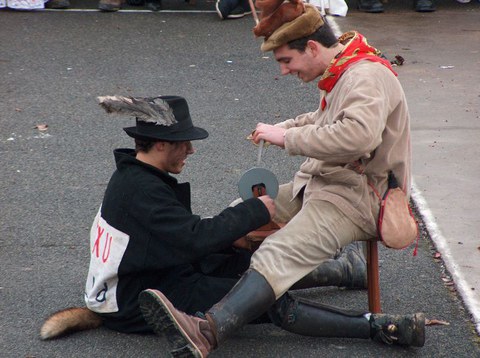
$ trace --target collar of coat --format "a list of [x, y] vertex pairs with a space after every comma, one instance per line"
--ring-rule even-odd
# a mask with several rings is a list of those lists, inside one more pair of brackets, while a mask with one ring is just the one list
[[136, 159], [136, 155], [135, 150], [127, 148], [114, 149], [114, 153], [117, 169], [121, 170], [128, 167], [132, 165], [136, 165], [141, 166], [145, 168], [149, 171], [162, 178], [162, 180], [171, 186], [178, 184], [178, 180], [167, 172], [161, 170], [151, 165]]
[[[344, 34], [339, 38], [339, 42], [345, 45], [344, 49], [336, 55], [327, 68], [318, 83], [318, 88], [328, 93], [332, 90], [337, 82], [350, 65], [362, 60], [368, 60], [374, 62], [378, 62], [389, 68], [396, 77], [398, 75], [393, 69], [389, 61], [383, 58], [381, 52], [374, 47], [369, 45], [365, 37], [356, 31], [352, 31]], [[322, 110], [324, 110], [326, 106], [325, 96], [322, 97]]]

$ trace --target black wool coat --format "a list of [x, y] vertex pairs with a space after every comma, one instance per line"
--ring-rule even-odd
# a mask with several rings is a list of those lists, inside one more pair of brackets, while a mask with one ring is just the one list
[[[110, 180], [98, 215], [92, 227], [90, 243], [91, 259], [85, 297], [87, 305], [92, 310], [100, 313], [105, 319], [105, 325], [113, 329], [128, 332], [139, 332], [149, 330], [142, 317], [137, 302], [138, 295], [143, 289], [152, 288], [161, 290], [177, 308], [187, 311], [189, 307], [199, 307], [199, 302], [191, 302], [202, 298], [196, 293], [204, 284], [205, 274], [201, 264], [210, 258], [218, 259], [218, 255], [227, 252], [236, 239], [269, 222], [270, 218], [268, 211], [262, 202], [256, 198], [247, 200], [234, 207], [229, 207], [214, 217], [203, 219], [191, 212], [191, 196], [189, 183], [180, 183], [167, 173], [136, 159], [132, 149], [116, 149], [114, 153], [117, 168]], [[114, 233], [112, 239], [107, 232], [120, 232], [124, 238], [125, 246], [120, 249]], [[98, 309], [107, 302], [116, 304], [117, 309]]]

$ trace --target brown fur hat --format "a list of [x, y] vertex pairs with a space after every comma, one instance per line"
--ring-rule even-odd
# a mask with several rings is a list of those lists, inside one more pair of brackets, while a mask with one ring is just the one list
[[[266, 40], [276, 30], [282, 25], [295, 19], [305, 12], [305, 7], [302, 0], [296, 0], [298, 1], [282, 2], [276, 8], [267, 10], [265, 9], [261, 9], [261, 20], [253, 29], [254, 34], [258, 37], [264, 36]], [[257, 4], [261, 1], [257, 0]]]
[[[304, 5], [306, 11], [294, 14], [298, 16], [290, 16], [293, 12], [298, 11], [298, 7], [293, 8], [289, 3], [284, 3], [274, 12], [270, 15], [262, 19], [256, 27], [260, 29], [269, 29], [262, 31], [257, 31], [262, 34], [259, 36], [265, 36], [264, 42], [261, 46], [261, 50], [265, 52], [273, 50], [284, 45], [291, 41], [310, 35], [320, 28], [324, 23], [323, 19], [319, 11], [315, 6], [308, 4]], [[286, 9], [287, 14], [283, 12], [282, 7]]]

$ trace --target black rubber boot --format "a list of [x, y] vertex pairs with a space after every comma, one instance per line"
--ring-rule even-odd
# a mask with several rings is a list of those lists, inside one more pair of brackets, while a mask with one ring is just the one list
[[415, 3], [415, 11], [420, 12], [432, 12], [436, 10], [436, 9], [432, 0], [417, 0]]
[[425, 340], [425, 318], [423, 312], [410, 315], [397, 315], [371, 314], [370, 321], [372, 332], [372, 339], [381, 342], [388, 344], [395, 344], [407, 346], [423, 347]]
[[397, 315], [371, 314], [364, 312], [343, 311], [335, 307], [324, 305], [302, 298], [296, 297], [290, 293], [286, 293], [269, 309], [269, 315], [274, 324], [290, 332], [302, 335], [320, 337], [356, 338], [371, 339], [388, 344], [397, 344], [407, 346], [423, 347], [425, 338], [425, 319], [422, 313], [403, 316]]
[[274, 324], [290, 332], [302, 335], [320, 337], [364, 338], [365, 339], [371, 338], [371, 326], [368, 319], [364, 315], [369, 312], [363, 312], [343, 311], [335, 307], [320, 304], [303, 298], [297, 297], [287, 292], [272, 306], [268, 313]]
[[380, 13], [384, 12], [384, 8], [382, 3], [378, 0], [358, 0], [358, 9], [361, 11], [371, 13]]
[[367, 289], [367, 269], [364, 246], [363, 242], [353, 242], [341, 250], [339, 255], [332, 259], [327, 260], [306, 276], [292, 286], [291, 289], [300, 289], [325, 286], [334, 286], [343, 287], [351, 289]]
[[218, 344], [222, 342], [232, 333], [241, 327], [257, 318], [268, 310], [275, 302], [275, 295], [273, 289], [263, 276], [253, 269], [249, 269], [243, 275], [237, 283], [223, 299], [206, 312], [206, 317], [213, 322], [215, 336]]

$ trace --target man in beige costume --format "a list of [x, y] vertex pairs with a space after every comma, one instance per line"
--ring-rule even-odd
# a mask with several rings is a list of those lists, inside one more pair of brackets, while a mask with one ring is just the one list
[[255, 143], [264, 140], [285, 149], [289, 155], [300, 155], [306, 158], [290, 184], [282, 185], [276, 201], [276, 220], [287, 222], [286, 226], [266, 239], [252, 257], [250, 268], [228, 294], [204, 314], [189, 316], [177, 310], [160, 291], [150, 290], [142, 292], [139, 299], [144, 317], [157, 333], [166, 335], [172, 347], [171, 354], [175, 356], [205, 357], [238, 328], [266, 312], [275, 324], [288, 331], [309, 336], [363, 338], [410, 346], [423, 347], [425, 319], [422, 313], [403, 316], [346, 312], [295, 297], [287, 292], [290, 287], [333, 255], [336, 250], [355, 241], [369, 240], [376, 237], [376, 224], [379, 208], [379, 194], [386, 191], [388, 172], [392, 171], [405, 192], [409, 193], [411, 160], [409, 115], [404, 92], [390, 64], [379, 56], [379, 52], [368, 44], [360, 33], [349, 32], [337, 39], [328, 25], [314, 6], [305, 5], [304, 12], [286, 22], [265, 23], [269, 17], [263, 17], [260, 23], [265, 39], [261, 50], [273, 52], [283, 75], [296, 75], [306, 83], [319, 78], [318, 86], [321, 91], [320, 106], [315, 112], [306, 113], [272, 126], [259, 122], [253, 136]]

